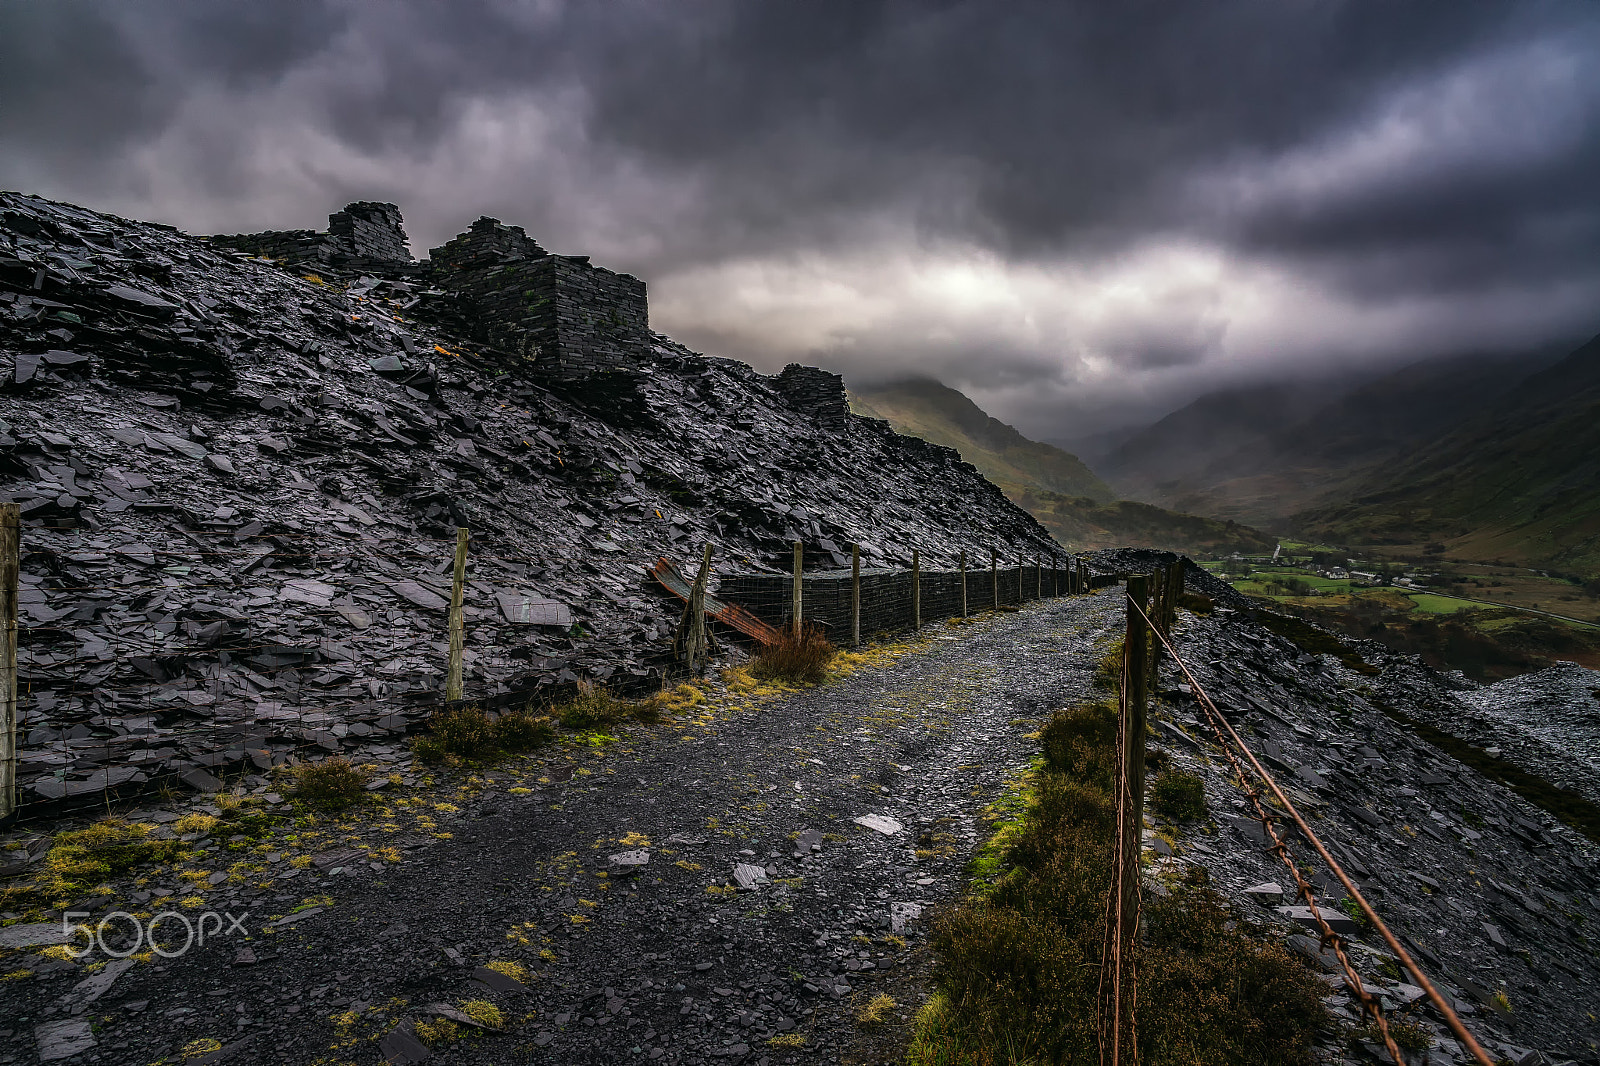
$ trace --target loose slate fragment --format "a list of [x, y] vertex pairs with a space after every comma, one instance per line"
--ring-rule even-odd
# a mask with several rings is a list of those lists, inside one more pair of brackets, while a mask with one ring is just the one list
[[74, 938], [72, 930], [63, 930], [61, 923], [31, 923], [0, 928], [0, 948], [26, 948], [70, 944]]
[[68, 997], [76, 1004], [86, 1005], [94, 1002], [106, 993], [122, 974], [133, 967], [134, 961], [131, 957], [111, 961], [100, 971], [74, 986]]
[[510, 976], [488, 967], [479, 965], [473, 972], [473, 978], [495, 992], [519, 992], [527, 990], [525, 985], [521, 982]]
[[430, 1056], [430, 1050], [414, 1036], [409, 1023], [402, 1023], [379, 1041], [378, 1049], [390, 1066], [412, 1066], [425, 1062]]
[[645, 849], [636, 849], [610, 855], [609, 860], [613, 866], [640, 867], [648, 864], [650, 853]]
[[14, 379], [17, 384], [22, 384], [32, 380], [36, 373], [41, 360], [40, 354], [20, 352], [14, 356]]
[[502, 591], [495, 594], [503, 615], [507, 623], [556, 626], [569, 629], [574, 621], [569, 607], [558, 601], [514, 592]]
[[46, 1023], [36, 1026], [34, 1031], [39, 1050], [39, 1058], [42, 1063], [70, 1058], [97, 1045], [88, 1020], [73, 1019]]
[[1244, 889], [1243, 894], [1248, 897], [1263, 905], [1275, 905], [1281, 902], [1284, 896], [1284, 889], [1278, 884], [1274, 882], [1267, 882]]
[[199, 443], [171, 433], [159, 432], [147, 436], [147, 442], [154, 440], [167, 449], [198, 460], [206, 457], [207, 451], [205, 447]]
[[890, 817], [874, 814], [869, 814], [853, 818], [854, 823], [874, 830], [885, 835], [890, 836], [900, 833], [903, 828], [902, 824]]
[[745, 890], [752, 890], [761, 885], [768, 884], [769, 880], [764, 868], [744, 863], [735, 863], [732, 869], [732, 875], [739, 888]]
[[109, 287], [105, 294], [128, 305], [152, 311], [178, 311], [177, 305], [148, 292], [125, 285], [117, 284]]
[[432, 610], [442, 610], [449, 606], [448, 601], [436, 593], [416, 581], [402, 580], [390, 583], [389, 587], [397, 595], [416, 606]]

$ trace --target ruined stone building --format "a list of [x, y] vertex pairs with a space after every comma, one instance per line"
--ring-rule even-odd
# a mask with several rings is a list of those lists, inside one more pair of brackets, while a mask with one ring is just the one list
[[[300, 230], [217, 236], [210, 240], [244, 252], [336, 274], [368, 270], [407, 275], [434, 291], [464, 335], [509, 355], [520, 357], [536, 375], [552, 381], [578, 382], [604, 372], [631, 372], [645, 362], [651, 342], [646, 284], [635, 276], [592, 265], [588, 257], [549, 253], [520, 227], [482, 216], [464, 232], [429, 253], [427, 261], [413, 262], [399, 207], [393, 204], [362, 201], [330, 216], [327, 232]], [[809, 412], [819, 424], [845, 433], [851, 419], [841, 376], [791, 363], [775, 382], [792, 407]]]

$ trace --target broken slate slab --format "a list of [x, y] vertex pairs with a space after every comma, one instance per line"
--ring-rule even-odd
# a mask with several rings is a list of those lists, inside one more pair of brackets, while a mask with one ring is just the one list
[[[1358, 932], [1359, 926], [1355, 921], [1335, 908], [1320, 905], [1316, 911], [1333, 932], [1344, 935], [1353, 935]], [[1311, 908], [1303, 906], [1281, 906], [1275, 909], [1278, 914], [1290, 920], [1313, 929], [1319, 928]]]
[[404, 580], [389, 584], [391, 589], [396, 595], [418, 607], [434, 610], [442, 610], [448, 607], [448, 602], [441, 596], [416, 581]]
[[392, 1066], [414, 1066], [428, 1060], [430, 1053], [429, 1049], [418, 1040], [413, 1033], [409, 1023], [403, 1023], [380, 1040], [378, 1047], [386, 1062]]
[[197, 791], [209, 793], [222, 791], [223, 784], [219, 779], [205, 770], [196, 768], [183, 773], [180, 778], [184, 783]]
[[526, 991], [523, 983], [508, 975], [492, 969], [486, 966], [478, 966], [473, 973], [473, 978], [495, 992], [517, 992]]
[[73, 1019], [46, 1023], [36, 1026], [34, 1031], [39, 1050], [39, 1058], [42, 1063], [66, 1059], [94, 1047], [96, 1043], [88, 1020]]
[[1283, 887], [1274, 882], [1267, 882], [1244, 889], [1242, 894], [1265, 907], [1280, 904], [1285, 894]]
[[802, 858], [809, 854], [813, 851], [819, 849], [823, 840], [823, 833], [816, 829], [807, 829], [800, 833], [794, 842], [794, 846], [791, 855], [795, 858]]
[[739, 888], [743, 890], [752, 890], [761, 885], [770, 883], [764, 868], [744, 863], [737, 863], [733, 865], [732, 875]]
[[902, 824], [890, 817], [874, 814], [868, 814], [853, 818], [854, 823], [874, 830], [885, 835], [890, 836], [900, 833], [903, 828]]
[[645, 849], [636, 849], [610, 855], [609, 860], [613, 867], [620, 867], [627, 868], [623, 872], [634, 872], [638, 868], [648, 864], [649, 860], [649, 851]]
[[74, 938], [72, 929], [64, 930], [60, 923], [32, 923], [8, 926], [0, 929], [0, 948], [26, 948], [70, 944]]
[[77, 984], [65, 998], [73, 1003], [86, 1005], [94, 1002], [106, 993], [122, 974], [133, 967], [134, 961], [131, 957], [109, 962], [103, 969]]

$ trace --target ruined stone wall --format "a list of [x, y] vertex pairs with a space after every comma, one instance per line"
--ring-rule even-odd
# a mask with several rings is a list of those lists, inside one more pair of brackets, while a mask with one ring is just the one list
[[341, 211], [329, 216], [328, 236], [338, 243], [338, 250], [344, 254], [376, 260], [408, 262], [411, 258], [408, 239], [403, 228], [403, 219], [396, 204], [363, 201], [349, 204]]
[[458, 271], [494, 268], [516, 260], [530, 260], [545, 257], [548, 253], [519, 226], [509, 226], [492, 217], [482, 216], [471, 225], [468, 230], [429, 252], [429, 265], [440, 274], [440, 280], [449, 285], [451, 273]]
[[523, 355], [541, 373], [557, 378], [583, 378], [598, 371], [627, 369], [640, 363], [647, 355], [649, 336], [646, 285], [635, 277], [592, 266], [587, 258], [546, 254], [538, 258], [491, 258], [490, 240], [504, 242], [505, 234], [485, 232], [476, 249], [469, 240], [456, 247], [438, 250], [477, 266], [446, 267], [438, 276], [441, 283], [456, 292], [470, 313], [471, 325], [481, 340]]
[[275, 259], [301, 261], [319, 258], [326, 253], [326, 235], [312, 230], [292, 230], [288, 231], [268, 231], [250, 234], [214, 235], [209, 238], [212, 242], [249, 254]]
[[365, 261], [376, 264], [407, 263], [411, 260], [408, 241], [399, 209], [395, 204], [363, 201], [350, 203], [342, 211], [329, 215], [329, 231], [295, 230], [212, 236], [210, 241], [249, 254], [299, 263], [316, 262], [360, 267]]
[[816, 368], [790, 363], [777, 377], [777, 385], [791, 405], [811, 415], [819, 424], [841, 431], [848, 429], [850, 414], [842, 376]]

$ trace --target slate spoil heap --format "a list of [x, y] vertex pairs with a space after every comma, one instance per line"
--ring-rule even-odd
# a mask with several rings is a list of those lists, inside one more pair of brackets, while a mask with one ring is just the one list
[[410, 262], [395, 206], [360, 202], [331, 217], [329, 230], [205, 238], [8, 192], [0, 206], [0, 493], [23, 509], [21, 684], [22, 802], [93, 796], [170, 772], [196, 774], [246, 761], [261, 770], [311, 749], [333, 754], [364, 743], [364, 757], [404, 761], [394, 739], [440, 699], [454, 526], [472, 529], [466, 608], [468, 696], [491, 697], [580, 679], [646, 685], [663, 672], [680, 607], [644, 581], [644, 568], [663, 554], [683, 562], [711, 540], [719, 573], [784, 565], [794, 539], [821, 565], [847, 565], [849, 543], [861, 542], [865, 566], [908, 566], [914, 546], [928, 568], [999, 549], [1010, 557], [1060, 551], [1044, 530], [953, 452], [894, 434], [884, 423], [848, 416], [820, 372], [788, 375], [791, 391], [739, 362], [697, 354], [648, 329], [642, 281], [545, 251], [518, 229], [484, 218], [425, 262]]
[[[1496, 1059], [1521, 1064], [1600, 1063], [1600, 1026], [1593, 1011], [1600, 973], [1593, 932], [1600, 919], [1600, 846], [1503, 786], [1483, 777], [1412, 733], [1395, 716], [1424, 721], [1448, 704], [1461, 707], [1451, 679], [1374, 644], [1358, 645], [1375, 674], [1360, 673], [1331, 655], [1310, 654], [1258, 624], [1253, 611], [1226, 608], [1185, 625], [1176, 643], [1196, 678], [1260, 758], [1374, 907]], [[1158, 854], [1157, 871], [1199, 864], [1226, 895], [1258, 905], [1261, 917], [1301, 927], [1288, 943], [1321, 970], [1335, 993], [1329, 1007], [1347, 1023], [1360, 1024], [1360, 1006], [1349, 995], [1333, 953], [1322, 948], [1312, 921], [1234, 781], [1186, 679], [1167, 665], [1152, 714], [1152, 742], [1170, 767], [1203, 776], [1214, 827], [1171, 821], [1145, 837]], [[1435, 1041], [1428, 1061], [1438, 1065], [1471, 1061], [1372, 929], [1348, 916], [1344, 889], [1298, 836], [1280, 826], [1294, 858], [1315, 870], [1316, 894], [1335, 931], [1350, 938], [1348, 953], [1392, 1015], [1420, 1021]], [[1541, 688], [1532, 674], [1520, 680], [1526, 690]]]

